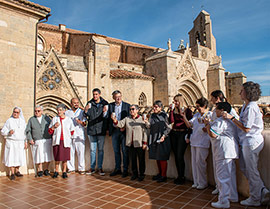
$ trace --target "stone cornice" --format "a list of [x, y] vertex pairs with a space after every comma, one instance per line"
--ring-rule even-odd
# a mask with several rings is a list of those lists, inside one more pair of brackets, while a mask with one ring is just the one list
[[0, 0], [0, 7], [2, 7], [9, 8], [13, 10], [17, 10], [18, 12], [26, 14], [30, 16], [32, 16], [38, 19], [45, 18], [47, 14], [49, 14], [51, 10], [49, 8], [33, 3], [29, 1], [23, 0]]

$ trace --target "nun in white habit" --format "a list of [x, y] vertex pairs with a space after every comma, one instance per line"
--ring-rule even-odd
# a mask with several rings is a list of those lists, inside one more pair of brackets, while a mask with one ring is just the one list
[[11, 180], [15, 180], [15, 176], [20, 177], [24, 176], [19, 172], [19, 167], [22, 166], [26, 165], [26, 157], [25, 150], [27, 147], [25, 131], [26, 126], [25, 119], [24, 120], [22, 109], [18, 107], [15, 107], [11, 116], [6, 122], [3, 127], [1, 131], [1, 133], [6, 139], [5, 150], [3, 162], [5, 166], [9, 167], [11, 171], [11, 175], [10, 178]]

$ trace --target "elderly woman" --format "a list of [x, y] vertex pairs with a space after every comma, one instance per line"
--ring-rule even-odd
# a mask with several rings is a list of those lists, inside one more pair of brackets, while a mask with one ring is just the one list
[[[145, 124], [142, 118], [138, 113], [139, 109], [138, 105], [131, 105], [130, 108], [130, 116], [119, 121], [118, 122], [116, 117], [113, 113], [111, 117], [115, 126], [119, 128], [125, 128], [126, 130], [126, 145], [128, 149], [128, 153], [130, 154], [132, 165], [132, 175], [131, 180], [134, 180], [138, 178], [138, 181], [142, 181], [144, 179], [145, 175], [144, 176], [145, 168], [145, 150], [147, 147], [147, 137]], [[137, 159], [138, 157], [139, 165], [139, 175], [138, 177]]]
[[70, 149], [72, 141], [72, 136], [74, 132], [74, 127], [73, 122], [71, 118], [65, 116], [66, 106], [63, 104], [59, 104], [57, 107], [57, 111], [58, 115], [53, 118], [49, 127], [49, 132], [52, 136], [53, 156], [54, 154], [55, 164], [55, 171], [53, 175], [53, 178], [57, 178], [59, 174], [59, 165], [62, 160], [62, 176], [63, 178], [67, 178], [67, 161], [70, 160]]
[[165, 182], [167, 179], [167, 160], [169, 160], [171, 148], [169, 136], [169, 131], [170, 133], [171, 129], [168, 122], [168, 118], [167, 114], [163, 111], [163, 105], [161, 101], [158, 100], [154, 102], [153, 107], [153, 114], [150, 116], [149, 121], [146, 118], [145, 121], [148, 129], [149, 127], [150, 129], [150, 134], [148, 143], [149, 147], [149, 158], [157, 161], [158, 168], [159, 172], [157, 175], [153, 176], [153, 180], [155, 180], [158, 182]]
[[240, 94], [241, 98], [244, 102], [240, 115], [240, 120], [238, 120], [232, 115], [225, 112], [223, 117], [229, 119], [239, 128], [238, 131], [239, 143], [241, 147], [240, 154], [240, 168], [248, 180], [250, 193], [250, 197], [247, 199], [240, 202], [241, 205], [250, 206], [258, 206], [265, 203], [269, 201], [270, 194], [264, 185], [262, 181], [257, 167], [258, 163], [259, 154], [262, 149], [264, 145], [264, 140], [262, 134], [263, 128], [263, 124], [262, 115], [258, 106], [256, 102], [259, 98], [261, 94], [260, 85], [256, 83], [252, 82], [247, 82], [243, 84]]
[[27, 148], [26, 136], [25, 133], [26, 124], [23, 115], [22, 109], [16, 106], [13, 110], [12, 116], [7, 120], [3, 127], [1, 131], [1, 133], [6, 139], [5, 150], [4, 159], [3, 161], [5, 165], [6, 166], [10, 168], [11, 174], [10, 178], [11, 180], [15, 180], [15, 176], [18, 177], [22, 177], [23, 175], [19, 173], [19, 168], [20, 166], [24, 166], [26, 163], [26, 159], [25, 150], [23, 150]]
[[184, 184], [185, 180], [184, 173], [185, 175], [185, 164], [184, 157], [185, 151], [187, 147], [187, 143], [185, 139], [186, 135], [187, 135], [189, 130], [184, 121], [184, 119], [182, 113], [185, 113], [187, 120], [190, 120], [192, 117], [192, 112], [189, 108], [185, 108], [184, 100], [183, 95], [179, 94], [174, 97], [174, 101], [173, 102], [175, 106], [170, 105], [169, 123], [173, 124], [172, 125], [172, 130], [170, 134], [171, 145], [175, 156], [175, 162], [177, 170], [178, 176], [174, 181], [175, 184]]

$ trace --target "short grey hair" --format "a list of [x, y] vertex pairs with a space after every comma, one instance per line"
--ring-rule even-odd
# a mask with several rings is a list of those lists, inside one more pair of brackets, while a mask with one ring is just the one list
[[112, 92], [112, 95], [119, 94], [121, 94], [121, 91], [117, 90], [116, 90]]
[[57, 105], [56, 109], [57, 109], [61, 108], [66, 110], [68, 108], [63, 104], [61, 103]]
[[37, 105], [36, 104], [35, 109], [40, 108], [42, 110], [43, 110], [43, 106], [39, 105]]
[[139, 106], [135, 104], [131, 104], [133, 105], [130, 105], [130, 107], [134, 106], [136, 110], [139, 110]]
[[258, 101], [261, 95], [261, 91], [260, 86], [258, 83], [251, 82], [253, 81], [249, 81], [245, 83], [244, 82], [243, 87], [245, 91], [247, 100], [250, 101]]

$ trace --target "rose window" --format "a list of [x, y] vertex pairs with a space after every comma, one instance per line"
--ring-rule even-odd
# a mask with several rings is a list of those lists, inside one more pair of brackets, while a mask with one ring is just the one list
[[44, 88], [48, 90], [53, 90], [57, 89], [60, 85], [62, 81], [62, 77], [58, 71], [57, 72], [57, 67], [55, 65], [53, 61], [52, 61], [48, 64], [47, 68], [48, 69], [44, 72], [39, 80], [39, 82], [43, 87]]

